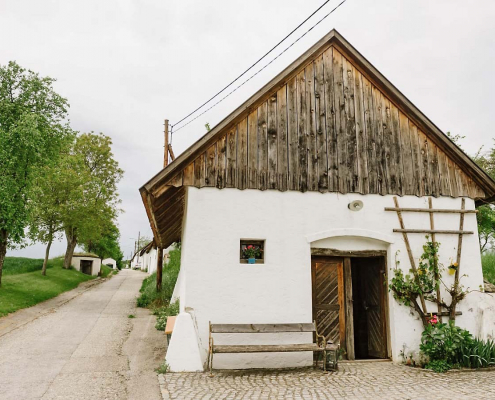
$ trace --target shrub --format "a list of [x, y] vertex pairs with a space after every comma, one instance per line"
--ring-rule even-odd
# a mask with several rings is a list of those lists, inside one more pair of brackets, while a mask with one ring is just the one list
[[491, 252], [486, 252], [482, 254], [482, 266], [483, 274], [484, 278], [490, 282], [490, 283], [495, 284], [495, 252], [489, 251]]
[[484, 368], [495, 365], [495, 344], [492, 340], [484, 341], [479, 339], [475, 339], [470, 342], [462, 345], [459, 352], [459, 364], [464, 367], [469, 368]]
[[473, 342], [472, 336], [468, 331], [455, 326], [453, 321], [449, 321], [448, 325], [444, 323], [430, 324], [425, 328], [422, 334], [420, 349], [428, 358], [429, 362], [440, 360], [443, 360], [452, 365], [458, 363], [460, 358], [461, 348], [468, 346]]
[[166, 326], [167, 318], [170, 316], [175, 316], [179, 314], [179, 301], [177, 300], [167, 306], [165, 306], [155, 309], [153, 313], [157, 316], [157, 321], [155, 327], [157, 330], [164, 331]]

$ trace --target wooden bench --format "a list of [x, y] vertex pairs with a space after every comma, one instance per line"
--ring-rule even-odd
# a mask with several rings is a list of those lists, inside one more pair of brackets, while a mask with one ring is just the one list
[[168, 316], [167, 319], [165, 330], [165, 334], [167, 338], [167, 345], [169, 344], [171, 336], [173, 332], [174, 326], [175, 326], [176, 316]]
[[[318, 334], [316, 323], [265, 324], [212, 324], [209, 322], [209, 348], [207, 364], [207, 368], [212, 372], [213, 364], [213, 355], [216, 353], [253, 353], [276, 352], [301, 352], [306, 351], [319, 352], [323, 353], [323, 367], [326, 371], [327, 352], [333, 352], [334, 366], [332, 367], [337, 368], [339, 353], [339, 345], [334, 344], [322, 335]], [[317, 343], [289, 344], [251, 345], [240, 344], [230, 345], [216, 345], [214, 342], [213, 334], [261, 333], [296, 333], [299, 332], [310, 332], [315, 334]]]

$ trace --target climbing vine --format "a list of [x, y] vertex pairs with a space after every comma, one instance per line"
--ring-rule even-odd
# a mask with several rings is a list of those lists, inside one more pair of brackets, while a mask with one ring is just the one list
[[[412, 267], [408, 273], [404, 273], [400, 267], [400, 262], [398, 259], [398, 251], [396, 254], [396, 265], [393, 271], [393, 276], [390, 283], [389, 288], [395, 298], [399, 303], [412, 308], [417, 312], [421, 319], [424, 326], [426, 327], [430, 318], [432, 317], [432, 313], [428, 313], [425, 306], [425, 300], [435, 303], [449, 311], [449, 320], [455, 321], [455, 309], [457, 304], [464, 299], [469, 291], [465, 290], [460, 283], [460, 275], [456, 272], [454, 282], [451, 286], [447, 286], [442, 279], [443, 266], [438, 261], [438, 255], [440, 243], [431, 241], [428, 235], [426, 237], [426, 242], [423, 246], [423, 253], [419, 259], [418, 268]], [[439, 290], [441, 284], [451, 296], [451, 304], [447, 304], [441, 296]], [[451, 262], [449, 268], [460, 268]]]

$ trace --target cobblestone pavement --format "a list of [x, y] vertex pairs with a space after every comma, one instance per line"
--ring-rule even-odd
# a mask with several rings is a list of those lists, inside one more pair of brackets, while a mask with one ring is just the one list
[[184, 400], [215, 399], [400, 399], [495, 399], [495, 371], [451, 372], [440, 374], [386, 362], [354, 362], [352, 363], [341, 363], [337, 372], [324, 373], [320, 370], [311, 369], [256, 371], [214, 371], [214, 376], [210, 377], [208, 373], [168, 373], [159, 377], [163, 400], [176, 399]]

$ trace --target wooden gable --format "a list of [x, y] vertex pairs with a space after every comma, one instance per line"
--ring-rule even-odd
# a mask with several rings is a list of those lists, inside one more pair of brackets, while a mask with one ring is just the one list
[[[141, 190], [150, 221], [155, 226], [156, 234], [169, 237], [162, 229], [175, 232], [174, 241], [180, 238], [176, 217], [183, 212], [184, 186], [271, 190], [288, 190], [393, 195], [469, 197], [476, 199], [489, 199], [495, 194], [495, 183], [421, 113], [363, 57], [334, 30], [284, 71], [145, 185]], [[170, 203], [176, 204], [175, 211], [171, 212]]]

